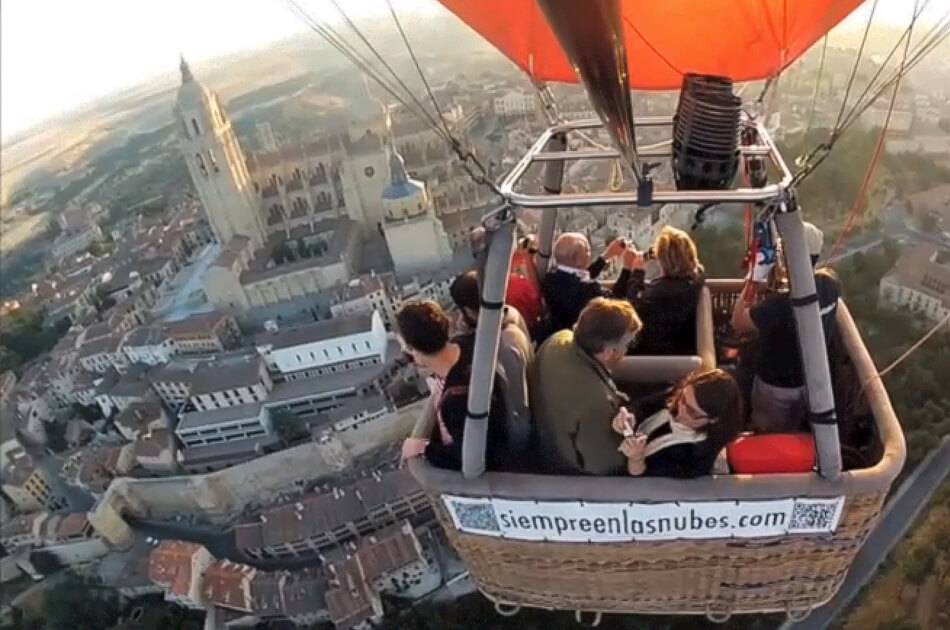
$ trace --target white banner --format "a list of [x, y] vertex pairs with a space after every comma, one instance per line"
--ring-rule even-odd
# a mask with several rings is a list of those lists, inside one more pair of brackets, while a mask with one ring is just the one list
[[843, 497], [825, 499], [805, 498], [756, 501], [728, 501], [653, 503], [591, 503], [578, 501], [542, 502], [442, 495], [457, 530], [468, 533], [523, 540], [573, 542], [653, 541], [683, 539], [752, 538], [797, 534], [831, 533], [835, 530], [840, 519], [844, 502]]

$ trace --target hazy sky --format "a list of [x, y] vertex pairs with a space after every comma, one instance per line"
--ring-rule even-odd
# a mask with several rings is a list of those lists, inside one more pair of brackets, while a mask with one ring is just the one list
[[[41, 121], [121, 88], [139, 83], [158, 74], [176, 72], [179, 51], [194, 62], [239, 50], [260, 47], [270, 42], [305, 30], [297, 18], [290, 12], [284, 0], [3, 0], [0, 10], [0, 131], [4, 138]], [[914, 2], [907, 0], [879, 0], [878, 20], [904, 24]], [[350, 14], [357, 17], [388, 11], [385, 0], [340, 0]], [[398, 11], [437, 11], [435, 0], [397, 0]], [[328, 0], [299, 0], [313, 13], [333, 12]], [[930, 0], [927, 15], [937, 15], [950, 8], [950, 0]], [[857, 24], [857, 14], [848, 19]]]

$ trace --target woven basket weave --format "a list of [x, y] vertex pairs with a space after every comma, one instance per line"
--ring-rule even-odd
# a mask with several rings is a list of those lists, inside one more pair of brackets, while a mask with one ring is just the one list
[[689, 614], [791, 611], [810, 609], [830, 599], [840, 585], [853, 558], [877, 518], [884, 498], [884, 493], [847, 497], [838, 530], [832, 535], [767, 538], [753, 541], [711, 540], [623, 543], [550, 543], [507, 540], [458, 532], [438, 495], [430, 495], [432, 504], [451, 544], [468, 566], [477, 586], [492, 600], [540, 608], [627, 613], [668, 613]]

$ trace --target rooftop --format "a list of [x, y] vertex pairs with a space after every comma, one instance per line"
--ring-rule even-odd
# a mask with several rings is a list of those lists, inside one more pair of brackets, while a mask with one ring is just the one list
[[255, 343], [259, 346], [269, 345], [275, 350], [368, 332], [372, 329], [372, 314], [360, 314], [351, 316], [333, 318], [309, 324], [279, 329], [278, 331], [261, 333], [255, 337]]
[[201, 427], [206, 427], [244, 420], [260, 418], [262, 408], [262, 403], [250, 403], [203, 411], [197, 411], [185, 413], [181, 417], [176, 430], [179, 431]]
[[149, 424], [163, 418], [163, 412], [161, 404], [155, 400], [146, 400], [144, 401], [136, 401], [132, 403], [115, 418], [114, 422], [132, 432], [145, 432]]
[[208, 362], [200, 365], [195, 371], [191, 394], [196, 395], [206, 394], [236, 388], [254, 386], [262, 381], [261, 373], [262, 369], [260, 358], [247, 356], [245, 360]]
[[888, 273], [886, 277], [900, 285], [941, 300], [944, 306], [950, 308], [950, 253], [930, 243], [919, 243], [914, 246], [904, 250], [895, 265]]
[[149, 578], [155, 583], [166, 588], [171, 592], [180, 597], [188, 597], [192, 579], [192, 559], [195, 554], [205, 550], [203, 546], [192, 543], [174, 540], [167, 540], [151, 551], [149, 562]]
[[[205, 572], [202, 589], [205, 598], [216, 605], [246, 612], [254, 611], [250, 590], [251, 581], [256, 580], [258, 572], [252, 567], [227, 560], [219, 560], [212, 563]], [[261, 578], [273, 580], [271, 576]]]
[[279, 438], [275, 436], [264, 436], [257, 438], [243, 439], [208, 445], [185, 448], [182, 452], [183, 464], [187, 466], [213, 465], [222, 463], [226, 465], [258, 457], [264, 449], [275, 447], [279, 442]]
[[[320, 256], [298, 260], [294, 262], [267, 267], [270, 262], [269, 256], [257, 258], [251, 261], [251, 268], [241, 273], [241, 284], [250, 284], [286, 274], [329, 265], [340, 261], [343, 254], [349, 247], [353, 240], [358, 238], [355, 222], [349, 219], [342, 218], [326, 219], [317, 223], [312, 230], [306, 225], [291, 231], [290, 239], [294, 239], [319, 234], [330, 233], [326, 251]], [[285, 240], [284, 236], [278, 236], [272, 244]]]
[[212, 311], [193, 315], [182, 319], [165, 323], [166, 334], [171, 337], [189, 337], [200, 333], [211, 334], [223, 319], [231, 317], [230, 315], [222, 311]]
[[166, 336], [165, 330], [159, 326], [140, 326], [127, 333], [122, 343], [123, 347], [135, 347], [159, 345], [165, 340]]

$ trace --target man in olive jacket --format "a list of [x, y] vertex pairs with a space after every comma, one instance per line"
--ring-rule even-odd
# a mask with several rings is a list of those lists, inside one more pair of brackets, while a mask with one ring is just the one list
[[539, 458], [545, 471], [550, 473], [607, 475], [624, 473], [627, 458], [617, 450], [621, 440], [610, 424], [628, 399], [618, 390], [608, 371], [622, 359], [641, 328], [641, 322], [631, 304], [623, 300], [596, 298], [583, 309], [574, 330], [563, 330], [550, 337], [539, 349], [531, 372], [530, 393], [540, 449]]

